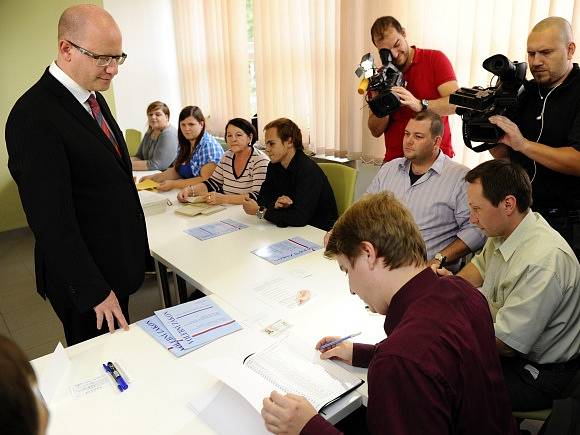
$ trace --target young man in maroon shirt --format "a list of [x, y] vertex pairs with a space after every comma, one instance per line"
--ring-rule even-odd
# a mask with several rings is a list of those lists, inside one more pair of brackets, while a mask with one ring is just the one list
[[[338, 219], [326, 247], [326, 254], [334, 257], [348, 277], [351, 292], [358, 295], [373, 310], [386, 316], [384, 328], [388, 338], [375, 345], [343, 342], [321, 353], [323, 359], [335, 359], [360, 367], [368, 367], [368, 405], [365, 430], [372, 434], [517, 434], [495, 346], [495, 338], [491, 316], [485, 299], [480, 292], [459, 277], [439, 277], [427, 266], [425, 245], [409, 211], [388, 192], [368, 196], [356, 203]], [[305, 398], [296, 395], [273, 393], [264, 400], [262, 413], [267, 429], [273, 433], [296, 434], [336, 434], [340, 432], [322, 418]], [[324, 337], [315, 345], [319, 351], [322, 345], [339, 337]], [[362, 420], [356, 433], [365, 433]]]

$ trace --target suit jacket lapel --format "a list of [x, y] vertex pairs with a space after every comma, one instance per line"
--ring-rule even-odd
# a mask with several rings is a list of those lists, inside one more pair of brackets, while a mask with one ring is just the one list
[[[122, 134], [119, 137], [120, 131], [119, 127], [113, 119], [109, 109], [102, 95], [99, 101], [103, 115], [112, 129], [118, 141], [122, 156], [122, 159], [117, 153], [114, 146], [102, 130], [95, 120], [70, 92], [49, 72], [47, 67], [41, 80], [60, 100], [64, 108], [69, 112], [111, 152], [119, 163], [127, 171], [128, 166], [124, 155], [127, 154], [126, 147]], [[103, 110], [103, 101], [107, 110]], [[97, 92], [97, 99], [99, 95]]]

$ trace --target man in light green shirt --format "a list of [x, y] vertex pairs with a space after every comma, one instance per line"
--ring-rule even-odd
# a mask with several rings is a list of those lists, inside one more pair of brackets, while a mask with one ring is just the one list
[[551, 406], [554, 399], [559, 397], [580, 366], [580, 265], [568, 243], [538, 214], [531, 211], [531, 183], [525, 171], [517, 165], [503, 160], [491, 160], [469, 171], [464, 179], [469, 183], [467, 193], [471, 214], [471, 221], [484, 231], [489, 238], [481, 252], [457, 274], [479, 288], [488, 300], [494, 323], [496, 343], [513, 409], [520, 411], [543, 409]]

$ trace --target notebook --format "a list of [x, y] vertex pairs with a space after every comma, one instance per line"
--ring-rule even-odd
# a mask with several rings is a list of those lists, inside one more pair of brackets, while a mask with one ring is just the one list
[[362, 385], [365, 382], [334, 362], [320, 359], [318, 351], [314, 350], [312, 346], [306, 346], [298, 341], [295, 337], [287, 337], [256, 353], [249, 355], [241, 362], [226, 358], [218, 358], [209, 360], [199, 364], [204, 369], [244, 397], [259, 414], [262, 408], [262, 400], [270, 395], [272, 390], [276, 390], [282, 393], [292, 393], [305, 397], [314, 407], [319, 412], [329, 405]]
[[206, 203], [197, 203], [195, 204], [190, 204], [179, 208], [175, 210], [175, 213], [182, 214], [188, 216], [195, 216], [200, 214], [205, 215], [209, 215], [221, 211], [225, 209], [225, 207], [218, 205], [210, 205]]

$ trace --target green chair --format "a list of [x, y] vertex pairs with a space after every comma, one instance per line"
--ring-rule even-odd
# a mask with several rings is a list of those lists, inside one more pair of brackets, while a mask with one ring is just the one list
[[342, 164], [334, 163], [318, 163], [328, 179], [333, 191], [337, 205], [339, 217], [353, 202], [357, 175], [358, 171], [351, 167]]
[[140, 144], [142, 135], [140, 131], [133, 129], [126, 129], [125, 134], [125, 138], [128, 150], [130, 156], [134, 156], [136, 153]]
[[550, 414], [553, 409], [546, 409], [542, 410], [521, 412], [516, 411], [512, 412], [513, 415], [516, 419], [521, 420], [527, 419], [541, 421], [545, 421]]

